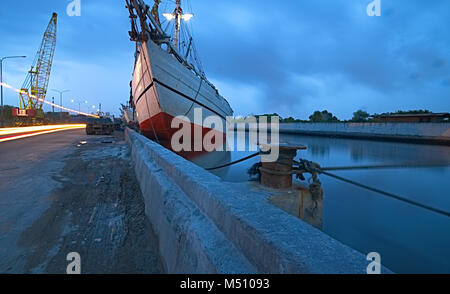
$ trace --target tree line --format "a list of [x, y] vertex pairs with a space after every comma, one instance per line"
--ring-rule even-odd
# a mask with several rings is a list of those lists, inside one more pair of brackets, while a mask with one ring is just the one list
[[408, 114], [428, 114], [433, 112], [426, 110], [415, 110], [391, 112], [384, 113], [378, 114], [371, 114], [361, 109], [354, 112], [351, 120], [341, 120], [327, 110], [320, 111], [316, 111], [311, 115], [309, 116], [309, 120], [305, 120], [299, 119], [292, 117], [282, 118], [278, 113], [260, 115], [256, 115], [257, 119], [260, 116], [267, 116], [269, 117], [274, 116], [278, 116], [280, 120], [280, 123], [310, 122], [326, 122], [330, 123], [339, 122], [374, 122], [378, 116], [385, 115]]

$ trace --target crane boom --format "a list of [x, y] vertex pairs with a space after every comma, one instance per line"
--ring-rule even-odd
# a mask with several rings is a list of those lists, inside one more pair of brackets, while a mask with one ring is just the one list
[[28, 73], [21, 90], [19, 101], [20, 105], [20, 109], [17, 116], [35, 117], [43, 117], [43, 109], [42, 111], [43, 102], [38, 100], [37, 98], [44, 100], [47, 92], [48, 86], [56, 43], [57, 21], [57, 14], [54, 12], [45, 32], [39, 49], [33, 62], [31, 69]]

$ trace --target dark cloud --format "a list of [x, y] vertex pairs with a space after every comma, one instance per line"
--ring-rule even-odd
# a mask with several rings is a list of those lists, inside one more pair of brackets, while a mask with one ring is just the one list
[[[204, 55], [205, 63], [209, 65], [207, 73], [211, 76], [231, 82], [259, 83], [265, 85], [267, 96], [260, 100], [272, 107], [276, 106], [280, 109], [291, 109], [302, 104], [305, 99], [313, 99], [320, 92], [305, 84], [294, 84], [289, 77], [293, 75], [310, 76], [344, 76], [348, 84], [356, 87], [363, 87], [387, 96], [402, 89], [424, 87], [437, 78], [443, 80], [450, 74], [449, 57], [450, 36], [443, 29], [448, 21], [445, 11], [449, 11], [450, 3], [445, 1], [434, 1], [430, 4], [423, 1], [382, 1], [382, 17], [376, 18], [366, 16], [365, 8], [370, 1], [353, 0], [351, 1], [285, 1], [275, 4], [271, 1], [247, 1], [238, 5], [238, 9], [244, 10], [256, 16], [243, 25], [240, 19], [233, 19], [233, 14], [229, 15], [229, 19], [218, 18], [213, 14], [207, 14], [205, 10], [228, 12], [221, 3], [212, 3], [207, 7], [200, 7], [201, 17], [206, 15], [204, 19], [197, 20], [196, 24], [204, 27], [198, 36]], [[437, 107], [444, 108], [450, 108], [450, 102], [444, 101]], [[441, 94], [443, 88], [437, 88], [437, 94]], [[410, 96], [404, 99], [424, 99]], [[397, 101], [397, 107], [401, 108], [401, 101]], [[358, 96], [353, 99], [365, 99]], [[354, 111], [349, 109], [347, 115]], [[361, 100], [360, 105], [366, 104]]]

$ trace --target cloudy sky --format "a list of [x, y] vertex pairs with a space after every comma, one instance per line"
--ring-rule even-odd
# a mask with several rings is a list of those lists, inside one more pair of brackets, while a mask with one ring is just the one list
[[[258, 0], [225, 1], [213, 0], [189, 0], [195, 17], [192, 21], [194, 36], [207, 77], [216, 85], [222, 95], [227, 98], [238, 115], [273, 113], [305, 119], [314, 111], [327, 109], [342, 119], [349, 119], [355, 110], [362, 109], [372, 113], [413, 109], [427, 109], [437, 112], [450, 112], [450, 0], [381, 0], [381, 17], [369, 17], [365, 10], [371, 0], [286, 0], [280, 1]], [[27, 60], [5, 60], [4, 69], [5, 82], [20, 88], [53, 11], [59, 14], [57, 46], [49, 89], [71, 89], [65, 96], [65, 106], [79, 107], [70, 103], [71, 99], [89, 101], [82, 111], [102, 102], [104, 110], [118, 114], [119, 105], [128, 99], [130, 78], [132, 73], [134, 47], [128, 38], [129, 22], [124, 0], [81, 0], [81, 17], [71, 17], [65, 14], [69, 0], [19, 0], [2, 3], [0, 10], [0, 55], [28, 55]], [[5, 103], [18, 104], [17, 94], [5, 89]], [[49, 90], [48, 99], [59, 94]]]

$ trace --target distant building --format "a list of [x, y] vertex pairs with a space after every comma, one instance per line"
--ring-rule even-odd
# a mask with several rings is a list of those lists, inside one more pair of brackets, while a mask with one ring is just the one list
[[65, 118], [69, 118], [70, 116], [69, 112], [48, 112], [44, 114], [46, 115], [46, 116], [50, 118], [54, 117], [58, 118], [61, 117]]
[[426, 113], [422, 114], [397, 114], [381, 115], [374, 117], [376, 121], [383, 122], [401, 122], [418, 123], [422, 122], [435, 123], [441, 122], [448, 121], [450, 117], [450, 113]]
[[71, 118], [73, 122], [78, 123], [87, 123], [87, 117], [83, 115], [72, 115]]

